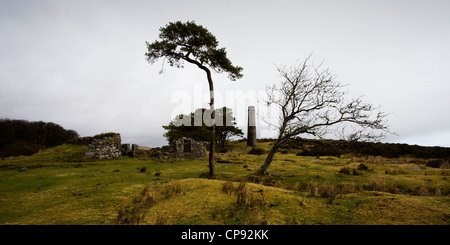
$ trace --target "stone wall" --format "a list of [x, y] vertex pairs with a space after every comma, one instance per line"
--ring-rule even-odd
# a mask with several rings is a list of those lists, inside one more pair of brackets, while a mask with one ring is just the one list
[[154, 148], [149, 151], [149, 156], [161, 160], [179, 160], [184, 158], [188, 158], [192, 159], [206, 157], [206, 149], [209, 144], [208, 142], [196, 141], [189, 138], [183, 137], [171, 143], [170, 145], [159, 148]]
[[201, 141], [196, 141], [192, 139], [184, 137], [182, 137], [171, 144], [174, 148], [178, 158], [199, 158], [206, 157], [206, 146], [210, 143]]
[[85, 150], [85, 158], [96, 159], [110, 159], [117, 158], [121, 156], [121, 138], [120, 134], [116, 133], [103, 133], [105, 134], [100, 134], [93, 137], [90, 141], [87, 148]]
[[151, 149], [150, 147], [146, 147], [140, 146], [136, 144], [131, 144], [133, 145], [127, 144], [122, 144], [121, 147], [121, 152], [122, 156], [133, 156], [140, 155], [148, 153]]

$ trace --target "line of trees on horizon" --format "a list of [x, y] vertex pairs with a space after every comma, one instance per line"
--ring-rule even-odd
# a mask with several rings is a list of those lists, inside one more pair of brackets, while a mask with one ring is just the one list
[[4, 118], [0, 120], [0, 156], [4, 157], [26, 155], [34, 154], [40, 150], [63, 144], [71, 140], [78, 138], [79, 134], [74, 130], [68, 130], [57, 124], [52, 122], [46, 122], [40, 121], [34, 122], [30, 122], [26, 120], [17, 120]]

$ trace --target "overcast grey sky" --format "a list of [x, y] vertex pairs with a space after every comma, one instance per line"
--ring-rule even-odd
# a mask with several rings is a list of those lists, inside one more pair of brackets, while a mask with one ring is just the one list
[[[55, 122], [67, 129], [75, 129], [82, 137], [105, 132], [120, 132], [123, 142], [149, 146], [159, 146], [166, 143], [161, 126], [167, 124], [180, 108], [192, 111], [198, 107], [207, 107], [207, 84], [204, 72], [188, 64], [182, 70], [165, 65], [163, 74], [159, 74], [163, 62], [150, 65], [145, 61], [146, 41], [152, 42], [158, 38], [159, 28], [170, 22], [192, 20], [205, 27], [218, 38], [219, 46], [225, 47], [233, 64], [243, 67], [244, 78], [233, 82], [224, 74], [213, 74], [218, 98], [216, 107], [226, 105], [234, 109], [239, 127], [245, 128], [245, 107], [256, 103], [257, 96], [265, 91], [266, 86], [281, 81], [274, 65], [291, 65], [313, 53], [313, 59], [329, 68], [354, 96], [364, 95], [364, 101], [381, 106], [381, 111], [390, 112], [389, 123], [398, 136], [391, 135], [384, 141], [433, 146], [450, 146], [450, 114], [448, 108], [450, 104], [450, 1], [383, 0], [277, 1], [246, 0], [208, 1], [127, 1], [0, 0], [0, 117], [5, 118]], [[263, 137], [273, 135], [261, 123], [259, 135]], [[192, 102], [181, 104], [188, 95]]]

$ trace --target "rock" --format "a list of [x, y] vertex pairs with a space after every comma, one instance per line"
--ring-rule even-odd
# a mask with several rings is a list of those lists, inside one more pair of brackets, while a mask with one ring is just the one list
[[297, 161], [290, 159], [283, 159], [282, 161], [295, 162]]
[[19, 169], [19, 172], [25, 172], [29, 169], [26, 167], [22, 167], [24, 168]]
[[362, 164], [358, 165], [357, 170], [360, 171], [365, 171], [369, 169], [367, 165], [360, 163]]

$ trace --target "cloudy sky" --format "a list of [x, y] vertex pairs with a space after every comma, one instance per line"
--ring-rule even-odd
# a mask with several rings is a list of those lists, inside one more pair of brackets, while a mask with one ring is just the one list
[[[226, 74], [214, 74], [217, 102], [216, 107], [226, 105], [234, 109], [239, 127], [245, 128], [245, 110], [248, 105], [256, 105], [259, 112], [264, 110], [257, 97], [264, 94], [266, 86], [281, 81], [275, 66], [291, 65], [313, 53], [313, 60], [329, 68], [354, 96], [364, 95], [364, 101], [380, 106], [382, 111], [388, 112], [390, 129], [399, 135], [389, 135], [384, 141], [432, 146], [450, 146], [450, 71], [450, 1], [389, 0], [271, 1], [256, 0], [198, 1], [154, 0], [136, 1], [0, 0], [0, 118], [55, 122], [67, 129], [75, 129], [82, 137], [105, 132], [120, 132], [123, 142], [149, 146], [159, 146], [166, 143], [161, 126], [167, 124], [177, 112], [208, 106], [208, 88], [204, 72], [188, 64], [182, 69], [173, 68], [160, 62], [150, 65], [145, 61], [146, 41], [153, 42], [158, 38], [159, 28], [170, 22], [192, 20], [205, 27], [218, 38], [220, 46], [225, 47], [233, 64], [243, 67], [243, 78], [234, 82], [228, 80]], [[259, 136], [264, 137], [274, 135], [259, 120]]]

